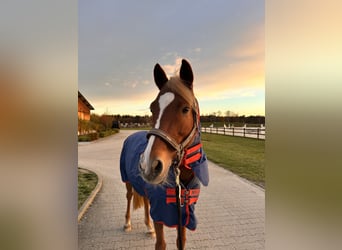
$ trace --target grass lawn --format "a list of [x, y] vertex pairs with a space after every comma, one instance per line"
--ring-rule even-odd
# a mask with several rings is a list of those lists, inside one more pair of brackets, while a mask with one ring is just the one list
[[202, 133], [202, 141], [204, 149], [208, 159], [242, 177], [249, 180], [258, 185], [264, 188], [265, 186], [265, 168], [264, 164], [265, 150], [265, 141], [251, 138], [246, 138], [211, 134], [207, 133]]
[[78, 171], [78, 209], [79, 209], [91, 193], [96, 186], [98, 179], [96, 174], [90, 171], [83, 169], [79, 168]]

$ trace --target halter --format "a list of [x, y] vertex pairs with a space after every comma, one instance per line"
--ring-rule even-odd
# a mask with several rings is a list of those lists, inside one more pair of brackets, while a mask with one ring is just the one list
[[148, 138], [152, 135], [157, 136], [162, 139], [167, 143], [173, 148], [176, 150], [177, 154], [177, 158], [173, 161], [173, 166], [178, 169], [182, 162], [184, 155], [186, 147], [189, 145], [192, 139], [195, 135], [198, 129], [198, 124], [199, 120], [198, 113], [198, 106], [196, 98], [192, 109], [194, 116], [194, 122], [193, 127], [191, 131], [187, 137], [180, 143], [178, 144], [175, 139], [174, 139], [164, 131], [160, 129], [154, 128], [151, 129], [147, 134], [147, 138]]

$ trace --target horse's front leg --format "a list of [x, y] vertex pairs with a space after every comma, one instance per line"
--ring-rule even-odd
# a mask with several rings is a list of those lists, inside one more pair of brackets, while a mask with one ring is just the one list
[[165, 250], [166, 248], [166, 244], [164, 236], [163, 225], [164, 224], [161, 224], [154, 222], [154, 226], [156, 234], [156, 239], [155, 250]]
[[151, 222], [150, 215], [149, 216], [150, 207], [148, 198], [144, 197], [144, 204], [145, 220], [145, 224], [147, 228], [147, 233], [151, 235], [151, 236], [155, 236], [155, 232]]
[[131, 231], [131, 217], [130, 213], [131, 211], [130, 207], [133, 194], [133, 189], [131, 184], [130, 183], [126, 183], [126, 188], [127, 192], [126, 195], [127, 201], [127, 205], [125, 219], [124, 231], [129, 232], [127, 231]]
[[[181, 234], [182, 244], [182, 248], [181, 250], [185, 249], [186, 235], [186, 228], [183, 226], [181, 229]], [[179, 239], [177, 235], [177, 248], [180, 249], [179, 243]]]

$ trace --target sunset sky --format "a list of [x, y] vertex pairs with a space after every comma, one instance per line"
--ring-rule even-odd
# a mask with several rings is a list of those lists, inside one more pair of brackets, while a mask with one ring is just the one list
[[186, 58], [191, 63], [194, 74], [194, 91], [200, 105], [201, 114], [209, 114], [220, 111], [224, 114], [229, 110], [240, 115], [265, 115], [264, 36], [264, 1], [254, 0], [228, 0], [166, 1], [148, 0], [144, 1], [80, 0], [79, 7], [79, 90], [95, 108], [94, 113], [142, 115], [150, 115], [149, 104], [156, 97], [158, 90], [153, 80], [153, 67], [158, 62], [170, 77], [178, 72], [182, 58]]

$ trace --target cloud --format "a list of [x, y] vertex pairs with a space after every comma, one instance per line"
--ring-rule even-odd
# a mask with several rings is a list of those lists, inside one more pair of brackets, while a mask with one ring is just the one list
[[168, 51], [170, 52], [166, 52], [162, 57], [162, 59], [166, 60], [165, 59], [173, 58], [178, 56], [178, 53], [173, 51], [174, 52]]
[[245, 33], [242, 39], [243, 42], [238, 44], [236, 47], [232, 48], [228, 48], [224, 53], [228, 58], [238, 60], [244, 59], [247, 60], [264, 60], [265, 46], [264, 29], [263, 25], [255, 27], [254, 28]]
[[111, 87], [113, 85], [109, 82], [105, 82], [104, 85], [108, 87]]
[[254, 91], [245, 91], [247, 92], [243, 92], [239, 95], [242, 97], [255, 97], [256, 95]]
[[199, 98], [199, 99], [207, 101], [214, 100], [214, 101], [225, 100], [234, 99], [238, 99], [242, 97], [255, 97], [257, 92], [260, 90], [256, 88], [254, 89], [247, 88], [243, 88], [245, 89], [228, 89], [218, 90], [214, 89], [210, 91], [209, 89], [206, 93], [200, 92], [195, 95]]
[[264, 48], [259, 43], [258, 45], [258, 41], [255, 41], [255, 44], [251, 44], [244, 46], [239, 47], [234, 49], [235, 50], [227, 50], [225, 53], [225, 54], [228, 58], [235, 59], [240, 59], [253, 60], [253, 59], [257, 60], [264, 57]]
[[126, 88], [135, 88], [137, 87], [139, 82], [136, 80], [131, 81], [127, 80], [128, 81], [123, 82], [123, 86]]
[[201, 53], [202, 49], [203, 48], [198, 47], [197, 48], [191, 49], [190, 48], [189, 53], [196, 54], [197, 54]]
[[179, 70], [181, 63], [182, 59], [181, 57], [177, 57], [174, 61], [174, 63], [172, 64], [161, 65], [168, 77], [170, 77], [176, 75]]
[[200, 72], [195, 76], [195, 80], [194, 89], [197, 94], [201, 96], [205, 96], [209, 94], [218, 95], [225, 92], [230, 92], [235, 93], [235, 91], [248, 88], [252, 88], [263, 89], [265, 85], [264, 72], [264, 66], [263, 61], [243, 61], [241, 62], [229, 63], [229, 62], [221, 67], [207, 72]]
[[224, 60], [221, 61], [219, 67], [210, 67], [210, 62], [207, 63], [208, 66], [204, 67], [199, 71], [197, 71], [195, 86], [195, 90], [198, 95], [205, 97], [209, 95], [214, 96], [221, 96], [225, 92], [224, 96], [230, 96], [234, 95], [238, 96], [251, 97], [256, 94], [245, 89], [259, 90], [264, 91], [265, 85], [264, 60], [264, 40], [263, 31], [257, 28], [257, 29], [246, 34], [246, 38], [244, 43], [239, 43], [237, 46], [223, 50]]
[[149, 106], [156, 96], [158, 92], [156, 88], [155, 92], [147, 90], [145, 91], [128, 95], [124, 95], [116, 96], [115, 98], [111, 97], [103, 97], [93, 98], [91, 102], [94, 105], [95, 109], [93, 113], [99, 114], [103, 114], [108, 110], [112, 114], [119, 114], [142, 115], [150, 115], [150, 111]]

